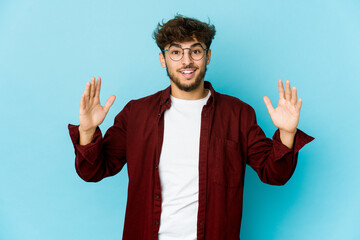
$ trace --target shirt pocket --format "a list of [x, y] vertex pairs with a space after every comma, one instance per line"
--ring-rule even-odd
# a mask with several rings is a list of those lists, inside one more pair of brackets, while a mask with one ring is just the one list
[[243, 185], [244, 167], [242, 152], [241, 148], [240, 143], [231, 140], [225, 139], [216, 138], [214, 147], [215, 151], [214, 168], [212, 172], [213, 177], [213, 181], [218, 184], [227, 187], [240, 187]]

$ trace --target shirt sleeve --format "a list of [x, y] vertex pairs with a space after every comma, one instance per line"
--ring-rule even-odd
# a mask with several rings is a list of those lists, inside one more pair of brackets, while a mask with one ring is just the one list
[[97, 127], [92, 140], [88, 145], [79, 145], [79, 134], [78, 125], [69, 124], [68, 126], [70, 137], [74, 147], [75, 153], [75, 168], [78, 174], [84, 181], [93, 182], [99, 181], [106, 177], [114, 175], [121, 171], [126, 162], [126, 146], [127, 124], [130, 108], [130, 101], [119, 114], [115, 118], [113, 126], [109, 128], [103, 137], [100, 129]]
[[272, 140], [266, 137], [263, 131], [258, 125], [256, 119], [255, 112], [250, 106], [250, 112], [248, 120], [249, 127], [248, 134], [248, 145], [247, 164], [253, 168], [257, 173], [262, 182], [274, 185], [284, 185], [291, 177], [296, 167], [299, 150], [305, 145], [315, 139], [298, 129], [295, 136], [293, 148], [291, 150], [281, 142], [279, 129], [276, 131]]

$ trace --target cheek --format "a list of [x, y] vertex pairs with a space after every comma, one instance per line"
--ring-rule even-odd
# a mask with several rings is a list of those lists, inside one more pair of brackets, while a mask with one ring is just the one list
[[205, 69], [207, 65], [208, 64], [206, 60], [201, 64], [201, 69]]
[[167, 60], [166, 64], [166, 68], [167, 66], [168, 71], [175, 71], [173, 72], [178, 71], [176, 70], [180, 68], [177, 64], [171, 63], [170, 64]]

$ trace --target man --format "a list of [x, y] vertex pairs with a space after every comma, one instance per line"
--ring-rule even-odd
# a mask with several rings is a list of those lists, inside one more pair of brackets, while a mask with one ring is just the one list
[[81, 99], [79, 115], [80, 126], [69, 125], [69, 129], [76, 153], [76, 169], [80, 177], [87, 181], [95, 182], [118, 173], [127, 162], [129, 181], [123, 239], [187, 239], [226, 240], [239, 239], [242, 211], [242, 202], [245, 168], [247, 163], [256, 171], [263, 182], [276, 185], [284, 185], [294, 172], [299, 149], [314, 138], [297, 129], [302, 99], [297, 100], [297, 88], [290, 89], [289, 80], [284, 87], [280, 79], [278, 85], [280, 95], [278, 106], [274, 109], [268, 97], [263, 97], [275, 126], [279, 128], [274, 135], [273, 140], [268, 139], [257, 124], [254, 110], [247, 104], [234, 97], [217, 93], [209, 82], [204, 81], [206, 66], [210, 63], [211, 55], [210, 45], [215, 34], [215, 27], [194, 19], [178, 16], [164, 24], [159, 24], [153, 35], [161, 51], [159, 55], [160, 63], [167, 71], [170, 81], [170, 87], [147, 97], [130, 101], [116, 117], [114, 124], [106, 133], [103, 139], [99, 128], [116, 97], [112, 95], [102, 107], [99, 100], [101, 80], [93, 78], [87, 83]]

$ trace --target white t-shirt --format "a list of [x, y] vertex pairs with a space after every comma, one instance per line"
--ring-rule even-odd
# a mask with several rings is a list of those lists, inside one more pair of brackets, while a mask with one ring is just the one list
[[210, 90], [205, 98], [197, 100], [185, 100], [176, 98], [171, 95], [171, 106], [164, 114], [164, 135], [162, 148], [159, 165], [159, 171], [161, 184], [162, 200], [162, 208], [159, 233], [159, 240], [195, 240], [197, 236], [198, 193], [199, 185], [199, 143], [200, 137], [201, 115], [202, 109], [210, 96]]

